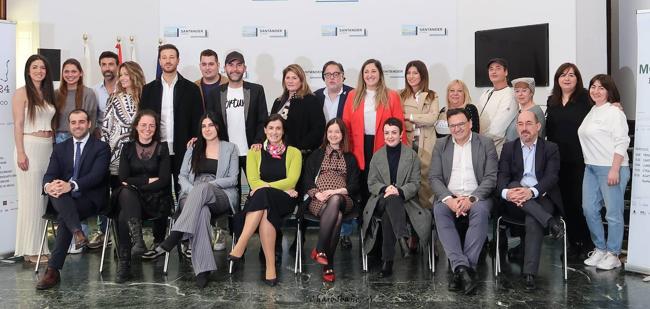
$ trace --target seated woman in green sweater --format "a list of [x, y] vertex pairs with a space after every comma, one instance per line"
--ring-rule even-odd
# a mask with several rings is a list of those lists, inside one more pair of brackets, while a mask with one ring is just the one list
[[301, 173], [302, 161], [301, 153], [297, 148], [286, 146], [284, 133], [285, 123], [284, 119], [278, 114], [273, 114], [265, 121], [264, 128], [266, 139], [262, 148], [257, 150], [253, 148], [247, 153], [246, 174], [251, 191], [244, 209], [235, 217], [235, 234], [240, 237], [227, 259], [236, 263], [240, 261], [251, 236], [259, 229], [260, 240], [265, 257], [266, 269], [264, 282], [271, 286], [275, 286], [278, 282], [275, 265], [275, 247], [276, 235], [281, 226], [283, 217], [290, 214], [294, 209], [298, 201], [298, 193], [295, 189]]

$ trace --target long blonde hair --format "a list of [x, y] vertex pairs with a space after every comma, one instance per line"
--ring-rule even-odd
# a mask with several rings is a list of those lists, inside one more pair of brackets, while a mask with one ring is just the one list
[[[133, 92], [133, 101], [139, 105], [143, 88], [146, 83], [143, 71], [139, 64], [135, 62], [131, 61], [126, 61], [119, 65], [118, 70], [118, 77], [121, 73], [121, 69], [124, 68], [128, 73], [132, 84]], [[117, 91], [127, 93], [127, 90], [122, 87], [121, 83], [117, 82]]]
[[375, 109], [377, 109], [380, 105], [386, 108], [389, 104], [389, 100], [388, 95], [389, 90], [385, 83], [383, 71], [382, 66], [379, 60], [373, 59], [367, 59], [363, 64], [360, 72], [359, 73], [358, 81], [353, 102], [353, 110], [357, 109], [366, 95], [367, 87], [363, 77], [363, 73], [366, 66], [370, 64], [374, 64], [377, 68], [379, 72], [379, 79], [376, 92]]
[[454, 84], [459, 84], [462, 88], [464, 94], [464, 98], [463, 107], [465, 107], [469, 104], [471, 103], [471, 97], [468, 88], [465, 83], [461, 80], [457, 79], [453, 79], [448, 85], [446, 91], [446, 96], [447, 106], [449, 106], [449, 91]]
[[301, 86], [298, 90], [295, 95], [298, 98], [302, 98], [307, 95], [312, 93], [308, 84], [306, 80], [306, 75], [304, 71], [300, 65], [296, 64], [291, 64], [283, 70], [282, 81], [283, 93], [279, 98], [281, 102], [285, 102], [289, 99], [289, 91], [286, 86], [284, 79], [289, 72], [291, 72], [297, 75], [301, 82]]

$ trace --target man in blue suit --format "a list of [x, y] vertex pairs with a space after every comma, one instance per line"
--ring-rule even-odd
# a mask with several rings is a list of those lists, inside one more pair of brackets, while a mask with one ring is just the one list
[[110, 150], [108, 144], [97, 139], [90, 134], [91, 123], [87, 112], [82, 109], [75, 109], [68, 115], [69, 129], [73, 137], [60, 144], [56, 144], [53, 149], [48, 167], [43, 179], [44, 192], [49, 196], [49, 201], [58, 214], [57, 220], [59, 224], [56, 235], [55, 246], [45, 274], [35, 287], [40, 290], [48, 289], [58, 284], [60, 280], [59, 270], [63, 267], [68, 247], [74, 237], [76, 248], [82, 248], [88, 245], [88, 241], [82, 230], [80, 221], [97, 214], [108, 201], [108, 180], [107, 176], [110, 156]]

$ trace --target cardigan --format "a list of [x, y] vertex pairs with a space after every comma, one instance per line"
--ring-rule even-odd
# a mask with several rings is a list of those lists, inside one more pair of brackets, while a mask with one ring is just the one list
[[[316, 149], [321, 145], [325, 129], [325, 118], [322, 107], [320, 106], [316, 97], [312, 94], [308, 94], [301, 98], [292, 98], [286, 121], [286, 125], [285, 132], [288, 146], [292, 146], [304, 151], [312, 151]], [[279, 98], [275, 100], [271, 109], [271, 114], [278, 113], [285, 103]]]
[[[284, 179], [268, 183], [270, 187], [285, 191], [286, 190], [295, 189], [301, 174], [302, 162], [302, 154], [296, 147], [288, 146], [285, 152], [286, 156], [286, 163], [287, 177]], [[261, 187], [267, 184], [260, 178], [261, 152], [266, 150], [249, 150], [246, 160], [246, 175], [251, 191]]]

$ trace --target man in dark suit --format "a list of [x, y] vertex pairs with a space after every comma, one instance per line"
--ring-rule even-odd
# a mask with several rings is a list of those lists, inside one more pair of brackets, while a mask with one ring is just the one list
[[54, 145], [47, 170], [43, 178], [44, 191], [49, 197], [49, 201], [58, 214], [57, 220], [59, 224], [57, 230], [54, 249], [45, 274], [35, 287], [40, 290], [48, 289], [59, 283], [60, 279], [59, 271], [63, 266], [68, 248], [73, 238], [77, 249], [87, 246], [88, 241], [82, 230], [80, 221], [97, 214], [108, 201], [108, 180], [107, 176], [110, 157], [110, 149], [108, 144], [97, 139], [90, 134], [91, 123], [87, 112], [82, 109], [75, 109], [68, 115], [69, 129], [73, 137], [62, 143]]
[[504, 144], [500, 159], [497, 186], [499, 195], [506, 201], [505, 211], [515, 217], [525, 217], [524, 262], [523, 271], [526, 282], [525, 286], [527, 290], [535, 290], [535, 276], [538, 270], [542, 242], [544, 235], [544, 229], [548, 227], [554, 239], [564, 236], [564, 228], [557, 219], [553, 217], [554, 213], [562, 213], [562, 201], [558, 185], [560, 162], [559, 150], [555, 143], [538, 138], [541, 125], [535, 114], [529, 111], [522, 111], [518, 116], [516, 125], [520, 138]]
[[324, 64], [322, 71], [322, 78], [326, 85], [326, 87], [316, 90], [314, 93], [323, 109], [326, 122], [334, 118], [342, 118], [343, 110], [349, 91], [353, 89], [352, 87], [348, 86], [343, 83], [345, 79], [343, 65], [335, 61], [329, 61]]
[[[203, 104], [200, 90], [197, 85], [181, 76], [177, 71], [179, 60], [179, 51], [173, 44], [164, 44], [159, 47], [158, 55], [159, 63], [163, 71], [161, 78], [153, 81], [143, 87], [140, 109], [151, 109], [160, 115], [161, 123], [160, 127], [161, 135], [161, 140], [168, 143], [176, 192], [179, 192], [178, 175], [187, 146], [187, 142], [198, 134], [199, 120], [203, 112]], [[167, 224], [167, 218], [155, 219], [153, 225], [154, 235], [164, 235]], [[155, 237], [152, 249], [146, 252], [142, 257], [147, 258], [154, 254], [156, 246], [165, 239]]]
[[[452, 109], [447, 112], [447, 119], [451, 134], [437, 141], [433, 151], [429, 174], [429, 181], [435, 197], [433, 209], [437, 231], [447, 257], [450, 261], [454, 276], [449, 285], [450, 291], [461, 291], [465, 294], [471, 294], [477, 286], [476, 271], [479, 257], [487, 236], [489, 216], [492, 204], [491, 194], [496, 185], [498, 159], [493, 141], [489, 138], [472, 132], [472, 122], [466, 109]], [[456, 218], [468, 216], [469, 226], [462, 246], [456, 226]]]
[[209, 94], [206, 104], [206, 110], [215, 114], [219, 124], [219, 135], [220, 139], [234, 143], [238, 146], [240, 167], [245, 171], [246, 157], [248, 151], [253, 144], [260, 144], [265, 140], [264, 129], [264, 121], [268, 118], [267, 104], [263, 85], [243, 81], [246, 71], [244, 56], [236, 50], [228, 54], [225, 59], [225, 69], [228, 79], [228, 83], [219, 86], [217, 90]]

